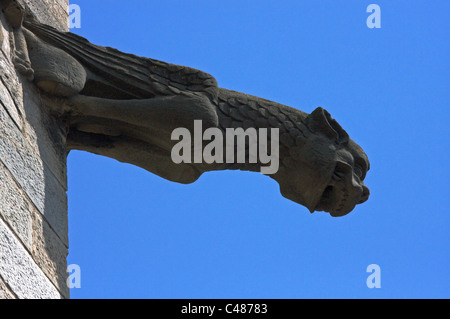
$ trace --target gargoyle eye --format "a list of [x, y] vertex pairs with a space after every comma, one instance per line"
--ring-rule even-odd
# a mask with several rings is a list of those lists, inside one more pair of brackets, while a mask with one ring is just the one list
[[368, 162], [361, 157], [356, 157], [355, 159], [354, 170], [356, 175], [362, 180], [364, 180], [367, 172], [368, 170]]
[[361, 167], [359, 165], [355, 165], [354, 170], [355, 174], [361, 179], [363, 175], [363, 171]]

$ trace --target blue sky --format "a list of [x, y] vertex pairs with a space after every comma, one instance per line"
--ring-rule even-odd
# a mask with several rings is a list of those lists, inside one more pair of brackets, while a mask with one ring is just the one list
[[[266, 98], [311, 113], [318, 105], [327, 109], [369, 156], [371, 167], [365, 182], [371, 191], [371, 199], [343, 218], [333, 218], [325, 213], [310, 214], [307, 209], [280, 196], [277, 182], [258, 173], [222, 171], [204, 174], [195, 184], [183, 185], [170, 182], [134, 166], [84, 152], [74, 151], [68, 156], [69, 206], [69, 263], [81, 266], [81, 289], [71, 289], [72, 298], [450, 298], [449, 203], [449, 98], [450, 80], [449, 1], [366, 1], [358, 0], [286, 1], [210, 1], [136, 1], [105, 1], [71, 0], [81, 7], [81, 28], [71, 30], [96, 44], [114, 47], [122, 51], [201, 69], [213, 75], [222, 87]], [[368, 29], [366, 8], [372, 2], [381, 7], [381, 29]], [[377, 263], [381, 269], [381, 288], [368, 289], [366, 267]]]

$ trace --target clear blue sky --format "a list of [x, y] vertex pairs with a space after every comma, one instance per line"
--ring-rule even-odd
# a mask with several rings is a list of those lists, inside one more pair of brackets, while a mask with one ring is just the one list
[[[74, 151], [68, 156], [69, 200], [69, 263], [81, 266], [81, 289], [71, 289], [72, 298], [450, 298], [449, 199], [449, 107], [450, 1], [313, 0], [303, 1], [228, 0], [104, 1], [71, 0], [82, 8], [82, 28], [71, 30], [96, 44], [114, 47], [123, 51], [200, 69], [214, 75], [222, 87], [262, 97], [309, 112], [320, 106], [328, 110], [367, 153], [372, 164], [365, 183], [371, 190], [370, 200], [345, 217], [333, 218], [325, 213], [310, 214], [307, 209], [280, 196], [277, 182], [261, 174], [244, 172], [217, 172], [205, 174], [191, 186], [172, 183], [139, 168], [84, 152]], [[371, 263], [381, 266], [381, 289], [370, 289], [366, 286], [367, 268]], [[381, 29], [368, 29], [366, 8], [372, 2], [381, 7]]]

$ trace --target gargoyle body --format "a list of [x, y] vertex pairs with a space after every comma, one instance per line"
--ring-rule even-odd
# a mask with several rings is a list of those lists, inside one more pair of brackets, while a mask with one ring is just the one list
[[185, 163], [175, 164], [171, 158], [171, 151], [177, 141], [172, 140], [171, 133], [177, 128], [183, 127], [193, 131], [194, 120], [202, 120], [203, 129], [218, 128], [224, 132], [228, 128], [279, 128], [279, 170], [270, 176], [278, 182], [283, 196], [305, 206], [311, 211], [327, 211], [333, 216], [342, 216], [352, 211], [356, 204], [366, 201], [370, 193], [363, 182], [370, 163], [363, 151], [324, 109], [318, 108], [310, 114], [267, 100], [218, 87], [216, 80], [210, 75], [199, 70], [123, 53], [115, 49], [97, 46], [74, 34], [61, 32], [37, 21], [13, 0], [1, 0], [6, 18], [13, 30], [15, 46], [14, 60], [17, 70], [35, 83], [43, 93], [43, 100], [55, 115], [63, 117], [68, 125], [67, 148], [87, 151], [136, 165], [169, 180], [181, 183], [193, 183], [206, 171], [232, 169], [259, 171], [262, 163]]

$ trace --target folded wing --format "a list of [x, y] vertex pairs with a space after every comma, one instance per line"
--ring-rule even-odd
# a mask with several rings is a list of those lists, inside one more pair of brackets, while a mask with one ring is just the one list
[[95, 45], [84, 38], [69, 32], [61, 32], [49, 26], [33, 21], [25, 21], [24, 26], [42, 40], [65, 51], [79, 61], [88, 70], [88, 78], [84, 89], [81, 93], [87, 95], [113, 99], [141, 99], [164, 95], [171, 95], [187, 93], [204, 94], [214, 102], [217, 102], [218, 88], [217, 83], [213, 76], [199, 70], [125, 53], [112, 48]]

